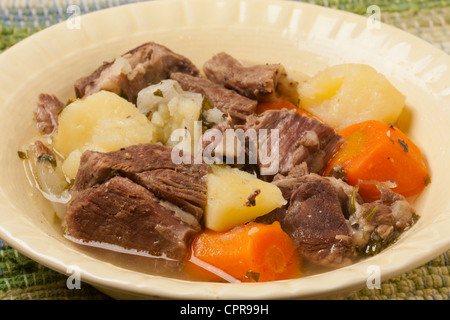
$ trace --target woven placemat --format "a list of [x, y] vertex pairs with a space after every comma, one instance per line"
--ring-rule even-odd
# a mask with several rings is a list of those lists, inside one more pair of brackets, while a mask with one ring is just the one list
[[[104, 300], [110, 298], [88, 284], [82, 283], [79, 289], [69, 289], [67, 285], [67, 276], [49, 269], [26, 257], [0, 239], [0, 300], [14, 299], [19, 300]], [[373, 14], [372, 8], [379, 10], [381, 21], [409, 32], [429, 42], [450, 54], [450, 0], [432, 1], [398, 0], [394, 2], [385, 0], [316, 0], [307, 2], [367, 16]], [[20, 1], [0, 0], [0, 52], [30, 35], [49, 26], [67, 19], [71, 13], [66, 10], [71, 5], [78, 5], [81, 14], [101, 9], [141, 1], [135, 0], [26, 0]], [[366, 288], [334, 297], [336, 299], [359, 300], [421, 299], [440, 300], [450, 300], [450, 249], [446, 252], [420, 267], [383, 282], [378, 290]]]
[[0, 300], [7, 300], [11, 299], [18, 300], [59, 300], [63, 299], [70, 300], [87, 300], [108, 299], [110, 298], [89, 285], [82, 283], [79, 288], [69, 289], [67, 285], [68, 277], [43, 266], [36, 262], [26, 257], [13, 248], [8, 246], [4, 241], [0, 240]]
[[[379, 0], [311, 0], [303, 1], [323, 6], [351, 12], [362, 15], [369, 16], [374, 13], [373, 9], [379, 10], [381, 21], [407, 31], [435, 45], [450, 54], [450, 0], [427, 0], [423, 1], [415, 0], [399, 0], [393, 1]], [[67, 10], [70, 5], [77, 5], [81, 14], [114, 6], [143, 1], [141, 0], [24, 0], [20, 1], [8, 0], [0, 0], [0, 50], [5, 49], [29, 35], [53, 24], [66, 20], [73, 13]]]

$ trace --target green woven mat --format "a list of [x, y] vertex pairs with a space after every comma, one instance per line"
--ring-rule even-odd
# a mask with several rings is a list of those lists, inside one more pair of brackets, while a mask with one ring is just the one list
[[26, 257], [0, 240], [0, 300], [14, 299], [17, 300], [35, 300], [66, 299], [70, 300], [77, 299], [89, 300], [100, 299], [108, 299], [108, 297], [99, 292], [94, 288], [86, 284], [82, 283], [79, 289], [75, 289], [69, 290], [66, 284], [68, 277], [45, 267]]
[[[0, 240], [0, 300], [12, 299], [33, 300], [54, 299], [81, 300], [108, 299], [110, 298], [88, 284], [82, 283], [80, 289], [69, 289], [66, 284], [68, 277], [45, 267], [26, 257]], [[376, 5], [380, 8], [381, 20], [415, 35], [450, 53], [450, 0], [434, 1], [402, 0], [393, 1], [381, 0], [316, 0], [307, 2], [368, 16], [372, 13], [367, 11], [370, 5]], [[2, 0], [0, 4], [0, 52], [28, 36], [53, 24], [66, 20], [71, 15], [66, 11], [70, 4], [78, 5], [82, 14], [100, 9], [139, 1], [128, 0], [24, 0], [20, 1]], [[342, 295], [335, 298], [352, 300], [369, 299], [385, 300], [392, 299], [421, 299], [450, 300], [450, 250], [422, 266], [381, 283], [380, 289], [363, 289]]]

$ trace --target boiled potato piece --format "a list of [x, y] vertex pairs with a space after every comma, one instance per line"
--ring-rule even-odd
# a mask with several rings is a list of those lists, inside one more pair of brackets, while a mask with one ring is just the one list
[[273, 184], [260, 180], [253, 175], [235, 168], [213, 165], [211, 171], [208, 175], [207, 180], [207, 203], [204, 216], [206, 227], [216, 231], [222, 231], [227, 230], [237, 225], [248, 222], [273, 210], [280, 207], [286, 203], [279, 188]]
[[342, 64], [327, 68], [302, 84], [300, 88], [300, 106], [307, 110], [338, 130], [353, 124], [368, 120], [379, 120], [388, 123], [395, 123], [404, 106], [406, 98], [389, 82], [385, 76], [379, 73], [373, 68], [367, 65], [359, 64]]
[[105, 91], [101, 91], [91, 95], [84, 99], [76, 100], [64, 108], [58, 117], [59, 125], [53, 137], [53, 147], [64, 157], [63, 170], [68, 178], [74, 179], [78, 168], [81, 154], [87, 150], [108, 152], [136, 144], [153, 142], [153, 126], [145, 115], [141, 114], [134, 104], [113, 93]]

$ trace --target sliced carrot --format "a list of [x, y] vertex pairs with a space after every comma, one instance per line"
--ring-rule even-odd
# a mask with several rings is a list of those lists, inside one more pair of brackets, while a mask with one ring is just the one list
[[284, 99], [279, 98], [279, 99], [274, 100], [270, 101], [259, 102], [258, 104], [255, 113], [260, 114], [268, 110], [278, 110], [285, 109], [290, 110], [295, 109], [298, 114], [305, 116], [310, 117], [322, 122], [321, 120], [309, 112], [303, 109]]
[[354, 124], [337, 132], [347, 139], [343, 146], [330, 161], [323, 175], [329, 175], [332, 170], [343, 169], [348, 183], [355, 186], [359, 185], [359, 192], [365, 200], [370, 201], [378, 199], [380, 194], [376, 184], [391, 186], [392, 190], [407, 197], [411, 197], [420, 193], [429, 182], [429, 175], [420, 150], [405, 134], [395, 127], [380, 121], [372, 120]]
[[[300, 267], [301, 261], [295, 245], [291, 239], [281, 228], [279, 221], [269, 225], [251, 222], [226, 231], [220, 232], [206, 230], [200, 233], [194, 240], [192, 246], [192, 256], [201, 261], [220, 270], [225, 274], [242, 282], [260, 282], [296, 278], [300, 276]], [[199, 276], [204, 280], [214, 281], [224, 277], [219, 273], [214, 274], [206, 270], [202, 271], [192, 264], [198, 264], [191, 258], [188, 264], [187, 271]]]

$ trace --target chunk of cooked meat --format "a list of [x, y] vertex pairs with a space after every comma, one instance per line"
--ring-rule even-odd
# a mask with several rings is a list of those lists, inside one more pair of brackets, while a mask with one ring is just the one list
[[280, 189], [285, 199], [288, 200], [290, 199], [293, 193], [300, 185], [302, 182], [301, 176], [302, 177], [309, 174], [308, 168], [306, 162], [302, 162], [302, 163], [293, 167], [289, 172], [287, 176], [284, 176], [280, 174], [276, 174], [272, 182], [274, 184]]
[[55, 131], [58, 126], [58, 114], [60, 110], [65, 106], [55, 95], [53, 95], [43, 93], [39, 95], [38, 100], [34, 112], [34, 117], [37, 123], [37, 127], [42, 134], [46, 134], [50, 135]]
[[72, 197], [65, 219], [69, 235], [82, 240], [103, 242], [117, 245], [130, 249], [144, 250], [153, 255], [161, 255], [180, 260], [186, 256], [193, 236], [201, 230], [200, 222], [206, 202], [206, 178], [209, 168], [207, 164], [193, 164], [191, 154], [185, 154], [185, 163], [178, 164], [172, 161], [171, 155], [173, 148], [155, 144], [141, 144], [106, 153], [87, 151], [83, 153], [79, 169], [71, 191]]
[[174, 52], [162, 45], [153, 42], [149, 42], [139, 46], [126, 53], [112, 62], [106, 62], [91, 75], [78, 79], [75, 83], [75, 92], [77, 98], [82, 98], [99, 91], [104, 90], [113, 92], [125, 98], [131, 102], [135, 103], [137, 98], [138, 92], [150, 84], [158, 83], [162, 80], [170, 78], [170, 74], [176, 72], [186, 73], [193, 76], [199, 76], [200, 73], [196, 66], [187, 58]]
[[[288, 175], [284, 176], [280, 174], [275, 175], [272, 183], [276, 185], [281, 191], [285, 200], [289, 201], [293, 193], [295, 192], [300, 185], [304, 183], [303, 177], [309, 174], [306, 162], [303, 162], [289, 171]], [[339, 200], [344, 217], [348, 219], [350, 212], [350, 200], [353, 195], [360, 204], [362, 199], [357, 192], [354, 193], [355, 188], [342, 180], [331, 177], [323, 177], [330, 182], [334, 189], [335, 193]], [[271, 223], [275, 221], [281, 221], [289, 205], [288, 201], [288, 204], [282, 207], [277, 209], [261, 218], [261, 222], [267, 223]]]
[[[337, 134], [334, 129], [312, 118], [300, 115], [294, 110], [270, 110], [265, 112], [260, 116], [251, 115], [247, 118], [247, 122], [243, 127], [245, 130], [254, 129], [259, 133], [261, 129], [267, 130], [267, 135], [263, 135], [259, 134], [258, 141], [258, 164], [260, 168], [270, 168], [278, 165], [278, 169], [277, 173], [285, 176], [296, 166], [306, 161], [309, 173], [321, 173], [328, 160], [341, 145], [344, 141], [343, 137]], [[278, 141], [272, 141], [272, 130], [278, 130]], [[274, 176], [268, 175], [264, 178], [271, 180]], [[266, 161], [268, 157], [271, 161]]]
[[191, 76], [191, 75], [180, 73], [172, 73], [171, 79], [176, 80], [181, 86], [183, 90], [202, 94], [207, 97], [213, 107], [216, 107], [225, 114], [231, 116], [231, 117], [235, 123], [243, 123], [247, 117], [255, 112], [257, 104], [257, 101], [249, 99], [240, 95], [234, 91], [227, 89], [222, 86], [204, 78]]
[[373, 250], [377, 252], [387, 245], [401, 233], [411, 227], [414, 223], [417, 217], [414, 209], [410, 203], [402, 196], [385, 187], [379, 187], [381, 194], [380, 199], [373, 202], [363, 203], [359, 202], [355, 202], [355, 211], [349, 218], [349, 223], [351, 226], [355, 243], [359, 249], [365, 251], [370, 254]]
[[210, 167], [206, 164], [195, 164], [190, 154], [185, 156], [187, 157], [185, 163], [177, 164], [171, 159], [173, 148], [156, 144], [141, 144], [106, 153], [90, 151], [84, 152], [81, 158], [79, 170], [73, 185], [73, 192], [78, 192], [87, 188], [103, 183], [112, 177], [117, 175], [127, 177], [135, 182], [140, 184], [152, 192], [159, 198], [167, 201], [194, 215], [197, 219], [201, 218], [206, 202], [206, 176]]
[[126, 178], [117, 176], [98, 186], [94, 186], [77, 193], [66, 215], [65, 219], [69, 236], [85, 241], [93, 241], [121, 246], [126, 249], [133, 249], [146, 252], [152, 255], [165, 257], [178, 260], [184, 259], [189, 251], [189, 245], [192, 239], [201, 230], [199, 222], [180, 210], [175, 206], [169, 204], [159, 199], [150, 191]]
[[333, 177], [326, 177], [333, 187], [341, 205], [342, 211], [346, 219], [349, 219], [350, 215], [353, 213], [354, 209], [358, 204], [362, 204], [364, 202], [362, 198], [358, 192], [358, 187], [351, 186], [346, 182], [344, 180]]
[[272, 182], [274, 184], [279, 188], [282, 193], [283, 197], [288, 203], [285, 205], [272, 211], [267, 214], [257, 218], [256, 221], [261, 223], [270, 224], [276, 221], [283, 221], [286, 211], [289, 206], [289, 201], [292, 195], [301, 184], [303, 180], [300, 178], [308, 174], [309, 174], [306, 162], [304, 162], [294, 167], [289, 173], [286, 177], [280, 174], [276, 174]]
[[177, 206], [181, 209], [191, 214], [198, 219], [202, 218], [204, 208], [206, 204], [206, 188], [204, 178], [206, 174], [202, 165], [200, 171], [194, 170], [186, 172], [182, 172], [167, 168], [151, 170], [139, 173], [129, 175], [132, 179], [152, 192], [159, 198], [170, 202]]
[[[411, 227], [418, 218], [411, 204], [402, 196], [385, 187], [379, 186], [382, 198], [373, 202], [365, 202], [358, 192], [358, 187], [352, 186], [340, 179], [333, 177], [323, 177], [316, 174], [308, 174], [304, 164], [293, 168], [287, 176], [279, 174], [275, 176], [272, 182], [280, 188], [288, 204], [269, 213], [257, 219], [258, 222], [266, 223], [281, 222], [283, 229], [288, 232], [297, 244], [300, 252], [308, 259], [316, 263], [327, 266], [339, 266], [348, 264], [355, 254], [373, 255], [381, 251], [396, 239], [403, 232]], [[338, 242], [333, 244], [333, 237]]]
[[336, 195], [334, 188], [328, 180], [328, 179], [315, 174], [310, 174], [301, 177], [302, 183], [291, 196], [288, 209], [282, 223], [283, 229], [289, 234], [296, 244], [299, 251], [305, 258], [318, 264], [326, 266], [340, 267], [351, 263], [356, 254], [351, 231], [343, 215], [338, 197]]
[[245, 66], [232, 56], [224, 52], [215, 55], [209, 60], [204, 63], [203, 70], [208, 79], [225, 87], [234, 90], [240, 94], [249, 98], [261, 101], [271, 100], [280, 95], [297, 104], [298, 100], [297, 83], [287, 78], [287, 74], [284, 67], [279, 64], [265, 64]]

